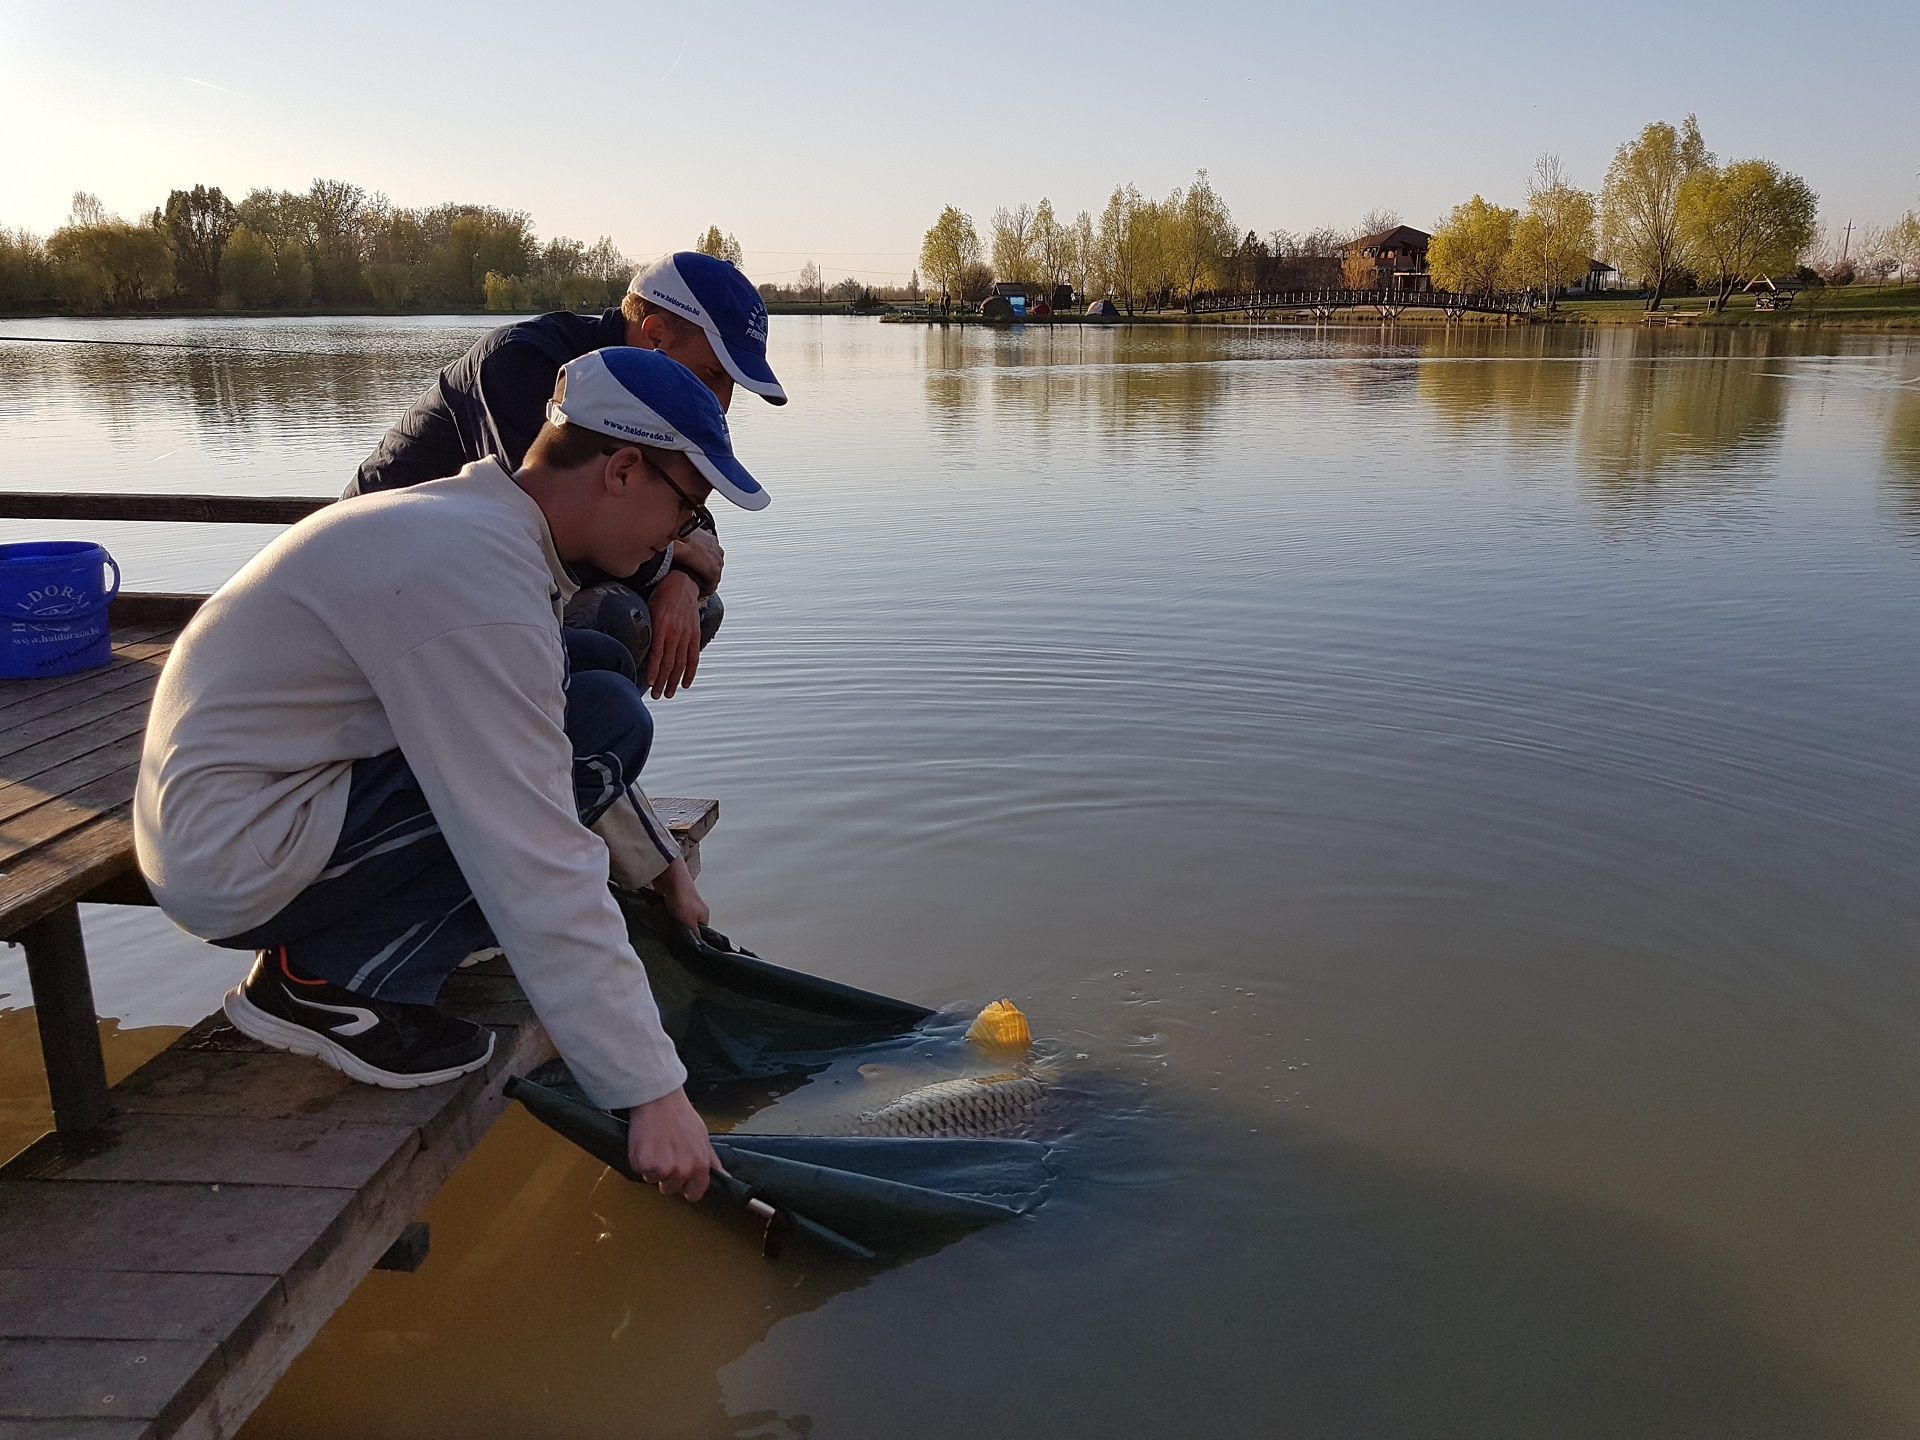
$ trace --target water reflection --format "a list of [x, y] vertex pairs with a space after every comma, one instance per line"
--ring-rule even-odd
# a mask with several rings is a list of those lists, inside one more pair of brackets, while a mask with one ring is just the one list
[[260, 1440], [378, 1434], [388, 1440], [434, 1440], [447, 1435], [643, 1435], [664, 1440], [805, 1436], [811, 1427], [807, 1415], [759, 1407], [731, 1414], [720, 1380], [727, 1366], [765, 1339], [771, 1329], [877, 1277], [881, 1271], [803, 1255], [769, 1264], [744, 1230], [632, 1184], [563, 1144], [515, 1106], [428, 1209], [435, 1254], [415, 1275], [375, 1275], [363, 1284], [242, 1432]]
[[1902, 383], [1889, 403], [1885, 447], [1888, 466], [1886, 479], [1898, 513], [1897, 522], [1908, 535], [1920, 538], [1920, 376]]

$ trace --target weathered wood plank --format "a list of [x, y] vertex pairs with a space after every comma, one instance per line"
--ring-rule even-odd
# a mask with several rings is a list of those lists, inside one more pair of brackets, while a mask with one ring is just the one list
[[109, 624], [117, 631], [121, 626], [162, 621], [179, 627], [192, 617], [210, 596], [200, 593], [168, 592], [123, 592], [112, 603], [109, 612]]
[[64, 712], [69, 703], [82, 696], [89, 698], [136, 684], [149, 683], [158, 675], [161, 661], [155, 658], [145, 666], [137, 665], [105, 668], [87, 673], [82, 683], [55, 691], [30, 691], [10, 701], [0, 711], [0, 723], [8, 727], [45, 715]]
[[147, 709], [142, 705], [99, 718], [60, 733], [7, 755], [0, 762], [0, 787], [25, 782], [61, 763], [73, 760], [109, 744], [141, 735], [145, 728]]
[[34, 744], [75, 731], [91, 723], [132, 714], [137, 728], [144, 729], [145, 719], [161, 670], [151, 665], [128, 687], [96, 691], [76, 686], [65, 706], [28, 718], [15, 719], [10, 716], [0, 739], [0, 774], [12, 773], [8, 758], [31, 748]]
[[224, 1367], [217, 1342], [145, 1340], [135, 1341], [12, 1338], [0, 1340], [0, 1414], [12, 1419], [117, 1418], [155, 1418], [195, 1387], [204, 1394]]
[[125, 766], [60, 796], [45, 796], [39, 803], [10, 817], [0, 818], [0, 870], [23, 855], [93, 821], [112, 815], [129, 816], [130, 799], [137, 776], [137, 766]]
[[42, 518], [120, 521], [289, 525], [336, 502], [332, 497], [259, 497], [141, 493], [57, 492], [0, 492], [0, 518]]
[[67, 833], [56, 843], [28, 853], [0, 875], [0, 938], [8, 938], [62, 906], [71, 904], [134, 864], [131, 821], [121, 816], [109, 816]]
[[147, 1440], [153, 1433], [148, 1421], [136, 1419], [109, 1420], [66, 1417], [58, 1420], [25, 1420], [0, 1418], [0, 1440]]
[[[419, 1128], [428, 1124], [448, 1102], [447, 1086], [392, 1091], [358, 1084], [314, 1060], [268, 1049], [237, 1033], [217, 1015], [201, 1023], [113, 1088], [115, 1107], [123, 1115], [172, 1115], [271, 1120], [324, 1117], [334, 1122]], [[238, 983], [252, 959], [236, 952], [234, 978]]]
[[32, 1180], [0, 1182], [0, 1268], [54, 1271], [84, 1269], [282, 1275], [302, 1260], [339, 1220], [355, 1193], [340, 1188]]
[[46, 1135], [0, 1169], [0, 1180], [33, 1179], [141, 1181], [183, 1183], [292, 1185], [356, 1189], [383, 1166], [417, 1146], [418, 1131], [414, 1127], [286, 1118], [271, 1121], [154, 1115], [116, 1117], [82, 1140]]
[[156, 625], [150, 638], [123, 641], [116, 635], [111, 660], [107, 666], [60, 677], [0, 681], [0, 710], [19, 699], [51, 693], [91, 682], [104, 673], [158, 658], [162, 660], [178, 637], [179, 625]]
[[656, 813], [678, 839], [701, 840], [715, 827], [719, 817], [719, 805], [718, 800], [680, 797], [650, 798]]
[[158, 1272], [130, 1273], [94, 1269], [61, 1271], [0, 1269], [0, 1336], [113, 1340], [224, 1340], [242, 1330], [251, 1315], [279, 1290], [277, 1276]]
[[[22, 813], [52, 798], [68, 793], [117, 771], [138, 767], [144, 735], [134, 734], [18, 783], [0, 784], [0, 820]], [[129, 783], [127, 793], [130, 801], [133, 785]]]

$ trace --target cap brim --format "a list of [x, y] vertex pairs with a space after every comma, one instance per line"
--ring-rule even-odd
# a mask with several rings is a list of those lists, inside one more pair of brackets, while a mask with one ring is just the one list
[[699, 449], [688, 449], [684, 453], [710, 484], [736, 506], [752, 511], [764, 509], [770, 504], [770, 496], [733, 456], [710, 456]]
[[769, 366], [763, 353], [755, 354], [750, 351], [736, 353], [716, 331], [708, 331], [718, 359], [736, 383], [774, 404], [787, 404], [786, 393]]

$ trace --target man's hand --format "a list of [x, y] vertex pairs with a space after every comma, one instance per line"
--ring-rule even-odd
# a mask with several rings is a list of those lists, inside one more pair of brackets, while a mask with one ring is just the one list
[[670, 916], [678, 923], [696, 932], [710, 921], [710, 911], [697, 889], [685, 858], [677, 858], [652, 882], [651, 887], [662, 899]]
[[702, 595], [711, 593], [719, 587], [724, 567], [724, 550], [713, 531], [698, 528], [692, 535], [676, 540], [673, 553], [673, 567], [688, 572], [698, 583]]
[[653, 698], [672, 697], [680, 686], [691, 686], [700, 660], [699, 586], [691, 576], [675, 569], [658, 583], [648, 601], [652, 627], [652, 641], [644, 684]]
[[629, 1168], [645, 1183], [657, 1185], [663, 1195], [681, 1195], [690, 1202], [698, 1201], [706, 1193], [712, 1172], [723, 1169], [713, 1149], [704, 1123], [687, 1098], [684, 1089], [677, 1089], [667, 1095], [629, 1110]]

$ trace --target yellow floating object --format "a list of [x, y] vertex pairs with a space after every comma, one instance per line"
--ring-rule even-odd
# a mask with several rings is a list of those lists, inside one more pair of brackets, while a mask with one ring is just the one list
[[1025, 1050], [1031, 1047], [1032, 1037], [1028, 1018], [1008, 999], [1001, 999], [988, 1004], [979, 1014], [966, 1033], [966, 1038], [978, 1044], [998, 1049]]

